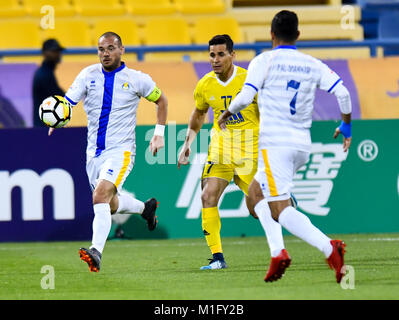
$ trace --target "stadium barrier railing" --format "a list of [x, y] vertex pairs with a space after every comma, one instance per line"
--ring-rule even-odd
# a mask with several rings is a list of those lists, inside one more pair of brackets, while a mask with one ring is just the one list
[[[333, 41], [297, 41], [297, 48], [311, 48], [315, 49], [330, 48], [351, 48], [368, 47], [370, 50], [370, 57], [376, 57], [378, 47], [382, 47], [399, 46], [399, 38], [387, 39], [373, 39], [358, 41], [339, 40]], [[140, 46], [125, 46], [125, 53], [136, 53], [138, 61], [145, 61], [145, 53], [176, 52], [190, 52], [197, 51], [199, 52], [208, 50], [208, 45], [204, 44], [205, 45], [194, 45]], [[272, 42], [258, 42], [256, 43], [241, 43], [235, 45], [235, 50], [254, 50], [256, 55], [265, 50], [272, 48]], [[0, 59], [5, 57], [30, 56], [41, 55], [41, 49], [19, 49], [17, 50], [0, 50]], [[67, 48], [63, 54], [70, 55], [97, 54], [97, 47], [88, 47], [86, 48]]]

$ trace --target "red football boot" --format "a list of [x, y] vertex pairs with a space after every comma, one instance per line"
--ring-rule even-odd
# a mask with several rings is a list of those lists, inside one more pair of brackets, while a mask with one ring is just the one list
[[330, 268], [335, 270], [337, 283], [340, 283], [343, 275], [345, 274], [344, 265], [344, 260], [345, 248], [346, 244], [343, 241], [339, 240], [331, 240], [330, 242], [333, 247], [333, 250], [329, 258], [327, 259], [326, 260]]
[[287, 249], [283, 249], [278, 256], [274, 257], [272, 257], [268, 272], [267, 273], [264, 279], [265, 282], [271, 282], [275, 281], [279, 279], [284, 275], [285, 269], [289, 267], [291, 262], [291, 259], [286, 250]]

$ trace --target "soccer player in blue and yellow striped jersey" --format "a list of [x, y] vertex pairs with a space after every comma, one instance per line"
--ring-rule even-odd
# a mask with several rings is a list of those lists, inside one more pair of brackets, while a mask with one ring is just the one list
[[[194, 91], [195, 107], [191, 116], [185, 142], [179, 155], [178, 166], [188, 164], [191, 145], [202, 126], [209, 107], [213, 110], [215, 122], [211, 132], [211, 137], [207, 161], [205, 164], [202, 176], [202, 226], [205, 237], [214, 259], [208, 264], [200, 269], [221, 269], [227, 267], [223, 254], [220, 234], [221, 224], [218, 208], [218, 202], [223, 192], [232, 179], [247, 196], [249, 184], [257, 170], [259, 115], [256, 99], [242, 112], [232, 115], [227, 123], [227, 130], [221, 131], [217, 124], [217, 119], [228, 107], [230, 103], [239, 92], [243, 86], [247, 73], [245, 69], [234, 65], [235, 52], [233, 50], [233, 42], [228, 35], [218, 35], [209, 40], [209, 56], [213, 70], [200, 79]], [[249, 209], [251, 204], [246, 202]]]

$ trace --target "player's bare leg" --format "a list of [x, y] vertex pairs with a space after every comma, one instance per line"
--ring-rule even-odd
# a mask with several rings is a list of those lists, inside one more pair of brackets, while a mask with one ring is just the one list
[[256, 219], [258, 219], [258, 217], [256, 213], [254, 208], [256, 204], [257, 203], [254, 203], [250, 197], [246, 195], [245, 197], [246, 203], [248, 210], [252, 216]]
[[202, 212], [202, 225], [204, 234], [208, 245], [212, 253], [213, 257], [210, 261], [209, 265], [201, 267], [201, 270], [226, 268], [227, 266], [224, 260], [220, 235], [221, 223], [218, 208], [218, 202], [223, 192], [229, 183], [228, 181], [219, 178], [211, 177], [202, 180], [202, 191], [201, 198], [203, 207]]
[[249, 197], [251, 202], [255, 204], [254, 209], [266, 234], [271, 256], [271, 262], [264, 280], [267, 282], [278, 280], [283, 276], [285, 269], [289, 267], [291, 260], [284, 246], [284, 244], [281, 225], [272, 218], [268, 202], [265, 198], [258, 182], [254, 178], [249, 187]]
[[269, 202], [269, 204], [273, 218], [291, 233], [323, 252], [330, 267], [335, 270], [336, 280], [339, 284], [344, 272], [343, 268], [344, 264], [345, 243], [340, 240], [332, 240], [313, 225], [308, 217], [290, 206], [290, 199], [286, 200]]

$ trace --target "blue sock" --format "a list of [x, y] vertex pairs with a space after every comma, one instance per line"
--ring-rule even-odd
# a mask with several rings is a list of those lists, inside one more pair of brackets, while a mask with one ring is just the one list
[[215, 260], [219, 260], [224, 261], [224, 258], [223, 253], [214, 253], [213, 255], [213, 259]]

